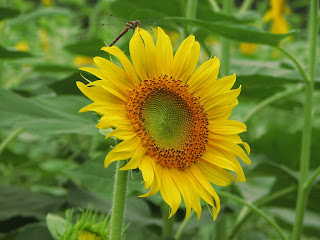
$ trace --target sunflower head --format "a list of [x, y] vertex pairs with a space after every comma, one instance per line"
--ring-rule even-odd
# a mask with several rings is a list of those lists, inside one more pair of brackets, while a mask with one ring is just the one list
[[146, 30], [137, 28], [129, 44], [131, 62], [120, 49], [114, 46], [101, 48], [119, 60], [120, 65], [99, 57], [95, 57], [94, 61], [98, 68], [85, 67], [80, 69], [91, 73], [100, 79], [86, 85], [80, 82], [77, 83], [79, 89], [94, 102], [79, 111], [94, 111], [102, 115], [97, 127], [101, 129], [115, 128], [107, 137], [114, 136], [122, 141], [104, 158], [106, 167], [112, 162], [120, 160], [131, 159], [121, 170], [126, 170], [140, 168], [146, 188], [150, 188], [149, 192], [141, 196], [150, 196], [160, 191], [163, 198], [171, 208], [170, 217], [177, 211], [183, 198], [186, 208], [186, 217], [190, 215], [191, 208], [195, 210], [199, 218], [202, 210], [200, 199], [212, 206], [214, 220], [220, 211], [220, 200], [212, 185], [227, 186], [233, 181], [245, 181], [245, 177], [237, 157], [249, 165], [251, 161], [243, 150], [250, 151], [249, 145], [241, 140], [238, 134], [247, 130], [243, 123], [233, 120], [229, 120], [232, 110], [238, 103], [237, 98], [242, 88], [232, 89], [236, 79], [235, 74], [218, 79], [220, 63], [216, 57], [208, 60], [196, 69], [200, 52], [200, 46], [193, 35], [185, 39], [174, 55], [170, 39], [161, 28], [158, 28], [157, 40], [155, 44], [152, 37]]

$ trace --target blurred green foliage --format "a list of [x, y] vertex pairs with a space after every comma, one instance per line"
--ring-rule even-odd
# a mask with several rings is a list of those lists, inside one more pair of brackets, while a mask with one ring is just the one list
[[[91, 58], [95, 56], [111, 57], [99, 49], [115, 38], [121, 31], [126, 21], [139, 19], [153, 34], [158, 24], [169, 34], [175, 50], [187, 35], [193, 33], [201, 45], [200, 64], [212, 56], [221, 57], [221, 36], [232, 39], [231, 73], [237, 73], [237, 83], [242, 85], [240, 103], [231, 117], [242, 120], [248, 111], [265, 98], [295, 86], [304, 80], [293, 64], [271, 47], [280, 44], [294, 54], [302, 64], [306, 64], [307, 11], [310, 3], [306, 0], [295, 0], [287, 3], [292, 12], [286, 17], [292, 29], [298, 29], [283, 35], [268, 34], [269, 25], [261, 20], [268, 7], [268, 0], [257, 1], [245, 12], [239, 12], [242, 1], [234, 1], [234, 14], [230, 16], [215, 12], [209, 1], [198, 1], [196, 19], [185, 18], [185, 0], [169, 0], [157, 1], [139, 0], [135, 1], [123, 0], [61, 0], [41, 1], [1, 0], [0, 6], [0, 137], [2, 144], [0, 148], [0, 239], [52, 240], [45, 223], [46, 214], [51, 213], [63, 216], [66, 209], [73, 207], [86, 208], [90, 202], [94, 209], [106, 214], [110, 212], [114, 174], [114, 163], [107, 170], [103, 166], [104, 157], [115, 145], [114, 138], [105, 139], [95, 127], [99, 117], [92, 113], [78, 114], [78, 110], [90, 102], [75, 87], [75, 81], [84, 81], [77, 67], [92, 65]], [[257, 203], [278, 192], [292, 187], [289, 193], [261, 204], [261, 208], [276, 219], [281, 226], [289, 232], [293, 224], [298, 174], [304, 101], [301, 92], [278, 101], [259, 112], [247, 122], [248, 130], [243, 136], [252, 148], [252, 166], [244, 167], [248, 183], [229, 186], [226, 190], [238, 195], [250, 202]], [[141, 173], [132, 172], [130, 176], [126, 217], [126, 240], [144, 239], [147, 233], [148, 239], [161, 239], [161, 229], [162, 225], [159, 195], [145, 199], [136, 197], [143, 193]], [[215, 223], [206, 209], [198, 223], [194, 218], [185, 231], [182, 239], [214, 239], [215, 227], [224, 214], [229, 231], [242, 206], [222, 198], [222, 212]], [[316, 239], [320, 234], [320, 183], [319, 178], [312, 188], [305, 219], [304, 239]], [[260, 218], [253, 214], [242, 225], [236, 239], [278, 239], [276, 233]], [[311, 156], [311, 170], [319, 166], [320, 112], [318, 105], [314, 108], [313, 142]], [[240, 49], [240, 44], [245, 41], [260, 44], [252, 54], [244, 54]], [[128, 55], [129, 33], [116, 44]], [[314, 102], [319, 103], [320, 68], [316, 68], [316, 90]], [[175, 231], [185, 216], [183, 206], [176, 214]], [[90, 74], [81, 73], [85, 78], [94, 79]]]

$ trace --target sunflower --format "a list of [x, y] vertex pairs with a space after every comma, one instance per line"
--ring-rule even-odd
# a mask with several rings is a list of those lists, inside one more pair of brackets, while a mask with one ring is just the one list
[[94, 102], [80, 110], [80, 112], [93, 111], [103, 115], [96, 127], [101, 129], [116, 128], [106, 138], [113, 136], [122, 141], [105, 157], [105, 168], [113, 161], [131, 159], [121, 170], [140, 169], [144, 180], [145, 189], [150, 188], [149, 192], [141, 196], [148, 197], [160, 191], [164, 200], [171, 208], [169, 217], [173, 216], [181, 204], [183, 198], [186, 208], [186, 219], [193, 208], [200, 219], [201, 214], [201, 198], [212, 207], [212, 215], [215, 220], [220, 210], [220, 200], [211, 183], [221, 186], [226, 186], [235, 180], [245, 182], [245, 177], [237, 157], [250, 165], [250, 160], [240, 145], [241, 143], [249, 154], [250, 149], [248, 144], [242, 141], [238, 134], [247, 130], [245, 124], [234, 120], [228, 120], [234, 107], [238, 104], [237, 98], [240, 93], [241, 88], [231, 89], [235, 82], [236, 78], [235, 74], [217, 80], [220, 64], [219, 60], [215, 57], [207, 61], [196, 69], [201, 48], [193, 35], [186, 38], [179, 47], [174, 56], [170, 39], [159, 27], [157, 40], [155, 45], [151, 35], [145, 30], [137, 28], [129, 44], [130, 55], [132, 63], [120, 49], [114, 46], [101, 49], [116, 57], [123, 67], [121, 67], [101, 57], [95, 57], [94, 62], [100, 69], [85, 67], [79, 69], [89, 72], [100, 79], [86, 85], [81, 82], [77, 82], [78, 88]]

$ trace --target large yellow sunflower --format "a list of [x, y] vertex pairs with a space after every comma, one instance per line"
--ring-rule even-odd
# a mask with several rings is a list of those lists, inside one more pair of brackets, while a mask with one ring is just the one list
[[[150, 191], [142, 196], [150, 196], [160, 191], [164, 200], [171, 208], [170, 218], [177, 211], [181, 203], [181, 195], [186, 207], [186, 219], [193, 208], [197, 214], [199, 220], [202, 210], [200, 202], [201, 198], [212, 207], [213, 216], [215, 220], [220, 210], [220, 200], [211, 183], [221, 186], [229, 185], [233, 180], [245, 182], [245, 176], [237, 158], [241, 158], [245, 163], [250, 164], [250, 160], [243, 150], [238, 144], [242, 144], [249, 154], [250, 149], [248, 144], [242, 141], [238, 134], [247, 130], [245, 124], [234, 120], [228, 120], [233, 109], [238, 103], [237, 98], [240, 92], [240, 88], [231, 90], [236, 80], [235, 74], [217, 80], [220, 63], [216, 57], [209, 60], [196, 69], [200, 51], [200, 47], [193, 34], [184, 40], [174, 56], [170, 39], [161, 28], [158, 28], [158, 37], [155, 45], [151, 35], [145, 30], [137, 28], [134, 33], [129, 46], [132, 63], [118, 47], [105, 47], [101, 49], [118, 58], [122, 68], [101, 57], [95, 57], [94, 61], [99, 69], [86, 67], [80, 69], [93, 74], [100, 79], [86, 85], [81, 82], [77, 82], [79, 89], [94, 102], [80, 110], [80, 112], [93, 111], [103, 115], [96, 127], [101, 129], [116, 128], [107, 137], [113, 136], [122, 141], [105, 157], [105, 168], [113, 161], [131, 159], [121, 170], [126, 170], [139, 168], [142, 173], [146, 189], [150, 187]], [[236, 174], [236, 178], [228, 171], [232, 171]]]

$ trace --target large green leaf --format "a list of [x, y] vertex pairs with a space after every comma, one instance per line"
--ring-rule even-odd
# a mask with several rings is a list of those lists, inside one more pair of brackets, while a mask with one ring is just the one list
[[85, 97], [71, 96], [47, 97], [43, 98], [39, 97], [33, 98], [26, 98], [5, 89], [0, 89], [0, 110], [1, 118], [0, 127], [22, 127], [33, 131], [41, 135], [50, 135], [70, 133], [75, 133], [87, 135], [93, 134], [97, 134], [98, 131], [94, 128], [95, 123], [85, 114], [78, 114], [79, 109], [87, 105], [89, 102]]
[[48, 229], [51, 234], [56, 240], [61, 239], [62, 236], [65, 231], [67, 224], [65, 219], [57, 215], [49, 213], [46, 217], [46, 221]]
[[[71, 182], [69, 189], [69, 193], [67, 201], [74, 206], [86, 209], [90, 204], [94, 210], [102, 212], [106, 214], [110, 213], [112, 205], [112, 199], [106, 199], [91, 192], [89, 192], [72, 183]], [[131, 197], [126, 199], [126, 214], [125, 221], [128, 222], [135, 227], [138, 227], [148, 225], [160, 225], [163, 223], [157, 219], [153, 218], [149, 207], [144, 198]], [[115, 178], [111, 179], [105, 180], [106, 185], [109, 181], [113, 183], [114, 179]], [[111, 191], [107, 188], [102, 191]]]
[[64, 49], [72, 53], [80, 55], [88, 56], [90, 57], [101, 56], [104, 52], [99, 49], [107, 45], [101, 40], [95, 38], [93, 39], [84, 40], [72, 43], [64, 46]]
[[[50, 234], [47, 227], [45, 223], [41, 222], [36, 222], [38, 223], [34, 223], [28, 224], [3, 236], [2, 235], [0, 236], [1, 240], [54, 240]], [[11, 225], [13, 225], [12, 222]]]
[[25, 58], [32, 57], [32, 55], [27, 52], [13, 50], [9, 50], [1, 46], [0, 47], [0, 59], [12, 59]]
[[7, 18], [13, 18], [19, 15], [21, 13], [18, 10], [10, 8], [6, 8], [0, 7], [0, 21]]
[[[115, 162], [107, 167], [109, 168], [104, 168], [104, 157], [108, 152], [107, 150], [104, 154], [97, 158], [86, 161], [85, 163], [77, 167], [68, 169], [64, 171], [72, 180], [84, 186], [92, 192], [103, 197], [107, 198], [112, 199], [113, 193], [114, 180], [115, 168]], [[142, 194], [143, 189], [143, 185], [141, 183], [142, 179], [141, 174], [133, 174], [132, 178], [130, 179], [127, 194], [129, 196], [134, 195], [136, 196]]]
[[214, 22], [206, 21], [195, 19], [179, 17], [168, 17], [164, 19], [173, 20], [178, 22], [185, 23], [203, 28], [211, 32], [233, 40], [244, 42], [264, 44], [266, 45], [277, 46], [283, 39], [298, 32], [293, 30], [285, 34], [272, 34], [261, 30], [253, 26], [249, 25], [237, 24], [226, 22]]
[[32, 21], [38, 18], [43, 17], [63, 16], [72, 17], [73, 15], [73, 11], [71, 11], [65, 8], [51, 7], [49, 8], [39, 8], [37, 9], [24, 14], [22, 14], [18, 17], [14, 19], [13, 19], [8, 23], [10, 26], [17, 25], [21, 25], [25, 24], [30, 21]]
[[36, 193], [31, 192], [26, 189], [5, 185], [0, 185], [0, 193], [1, 191], [0, 200], [0, 220], [5, 220], [17, 216], [29, 217], [33, 217], [41, 219], [44, 219], [47, 213], [55, 211], [59, 207], [65, 202], [60, 198], [54, 197], [46, 194]]

